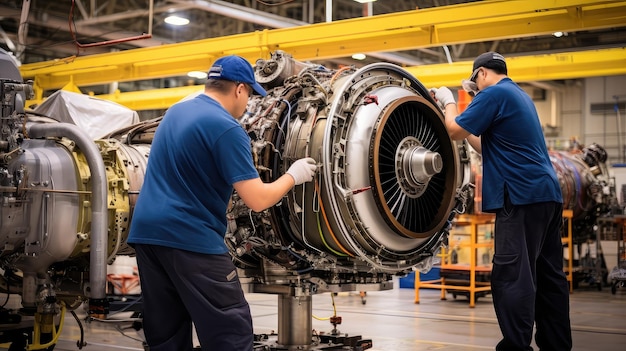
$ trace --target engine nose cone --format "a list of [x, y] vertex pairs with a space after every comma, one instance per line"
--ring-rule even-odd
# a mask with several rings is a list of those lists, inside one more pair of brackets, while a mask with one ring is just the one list
[[442, 171], [443, 167], [443, 161], [441, 156], [438, 152], [434, 152], [422, 146], [417, 138], [411, 137], [406, 137], [400, 144], [396, 156], [396, 175], [403, 191], [410, 197], [415, 198], [421, 196], [424, 192], [431, 178]]

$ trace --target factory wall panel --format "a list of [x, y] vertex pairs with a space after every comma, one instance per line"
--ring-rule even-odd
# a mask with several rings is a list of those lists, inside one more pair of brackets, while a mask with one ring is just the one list
[[574, 138], [581, 142], [584, 134], [582, 122], [583, 108], [583, 80], [573, 80], [565, 82], [563, 91], [554, 92], [559, 96], [560, 112], [557, 117], [561, 137], [568, 140]]
[[[584, 95], [583, 126], [584, 134], [583, 143], [588, 144], [595, 142], [604, 146], [608, 154], [609, 160], [608, 164], [625, 162], [624, 149], [626, 142], [626, 111], [622, 108], [617, 113], [613, 108], [616, 102], [622, 107], [626, 99], [626, 75], [620, 75], [617, 76], [585, 78], [584, 83]], [[608, 107], [602, 111], [596, 108], [592, 110], [592, 106], [596, 106], [604, 104]]]

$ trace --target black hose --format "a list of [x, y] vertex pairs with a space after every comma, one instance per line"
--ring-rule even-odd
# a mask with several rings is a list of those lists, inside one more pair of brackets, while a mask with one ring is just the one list
[[79, 327], [80, 331], [80, 339], [81, 340], [77, 341], [77, 346], [79, 349], [80, 350], [81, 349], [86, 345], [84, 341], [84, 329], [82, 324], [80, 320], [76, 314], [75, 311], [71, 310], [70, 312], [76, 321]]

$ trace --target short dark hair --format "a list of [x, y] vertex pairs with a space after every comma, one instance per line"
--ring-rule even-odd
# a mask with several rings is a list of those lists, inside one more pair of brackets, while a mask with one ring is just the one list
[[205, 83], [205, 90], [216, 91], [222, 93], [226, 93], [232, 89], [232, 84], [234, 84], [234, 82], [228, 80], [218, 79], [207, 79]]
[[489, 63], [484, 65], [483, 67], [488, 68], [494, 71], [499, 74], [503, 74], [507, 76], [508, 72], [506, 65], [504, 64], [492, 61], [492, 62]]

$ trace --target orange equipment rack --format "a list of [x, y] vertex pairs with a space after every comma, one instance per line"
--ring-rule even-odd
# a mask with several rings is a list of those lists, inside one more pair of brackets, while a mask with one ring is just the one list
[[421, 282], [417, 271], [415, 275], [415, 303], [419, 303], [419, 288], [435, 288], [441, 290], [441, 300], [446, 300], [446, 290], [463, 291], [468, 291], [470, 303], [468, 307], [475, 307], [477, 293], [486, 293], [491, 291], [490, 282], [476, 282], [476, 273], [487, 273], [491, 272], [491, 266], [477, 266], [477, 249], [483, 247], [493, 247], [493, 239], [486, 242], [478, 243], [478, 226], [493, 224], [496, 216], [492, 214], [482, 213], [483, 214], [465, 215], [458, 216], [455, 222], [455, 226], [470, 226], [470, 239], [468, 244], [470, 248], [470, 262], [469, 266], [449, 263], [449, 255], [446, 248], [441, 247], [441, 269], [450, 270], [469, 271], [469, 285], [462, 285], [448, 284], [445, 277], [434, 280]]

